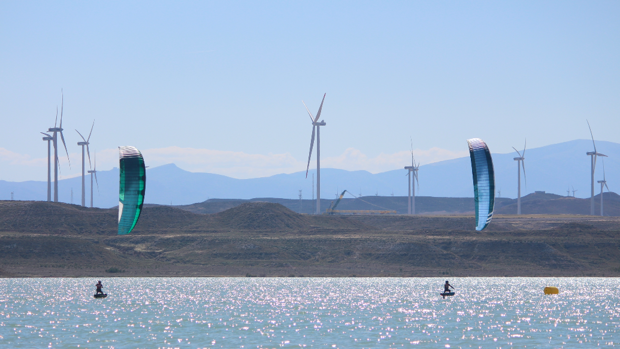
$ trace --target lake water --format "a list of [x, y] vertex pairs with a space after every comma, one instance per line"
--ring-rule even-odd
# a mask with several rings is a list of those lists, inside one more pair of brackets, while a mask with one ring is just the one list
[[[408, 347], [412, 346], [449, 348], [472, 347], [569, 347], [614, 346], [620, 344], [620, 278], [449, 278], [457, 291], [456, 296], [443, 300], [439, 295], [445, 279], [429, 278], [102, 278], [107, 299], [93, 299], [95, 279], [0, 279], [0, 347], [20, 348], [66, 347], [109, 348], [214, 348], [313, 347], [346, 348]], [[558, 286], [560, 295], [543, 295], [544, 286]]]

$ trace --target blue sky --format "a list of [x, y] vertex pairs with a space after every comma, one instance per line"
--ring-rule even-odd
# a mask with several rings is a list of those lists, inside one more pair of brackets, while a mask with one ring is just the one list
[[526, 136], [529, 148], [589, 137], [585, 119], [589, 119], [597, 139], [619, 142], [620, 110], [620, 1], [575, 1], [369, 2], [360, 1], [266, 2], [64, 2], [0, 2], [0, 104], [2, 119], [0, 146], [0, 180], [44, 180], [46, 176], [46, 146], [38, 132], [51, 128], [64, 89], [64, 127], [72, 164], [71, 170], [63, 160], [62, 175], [68, 177], [79, 174], [79, 153], [77, 129], [84, 134], [96, 118], [91, 145], [98, 153], [98, 170], [117, 166], [116, 146], [133, 145], [142, 150], [149, 166], [174, 162], [185, 170], [218, 173], [241, 179], [305, 170], [311, 127], [302, 99], [315, 114], [323, 93], [327, 93], [322, 117], [328, 125], [321, 130], [323, 167], [381, 172], [406, 166], [411, 136], [416, 156], [423, 164], [466, 155], [468, 137], [484, 138], [493, 152], [506, 153], [521, 147]]

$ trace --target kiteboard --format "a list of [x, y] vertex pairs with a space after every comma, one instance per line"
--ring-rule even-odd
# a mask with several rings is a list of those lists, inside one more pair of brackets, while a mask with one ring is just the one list
[[455, 294], [455, 292], [443, 292], [445, 293], [440, 293], [440, 294], [444, 299], [447, 296], [454, 296]]
[[107, 296], [107, 294], [96, 294], [95, 293], [94, 298], [106, 298]]

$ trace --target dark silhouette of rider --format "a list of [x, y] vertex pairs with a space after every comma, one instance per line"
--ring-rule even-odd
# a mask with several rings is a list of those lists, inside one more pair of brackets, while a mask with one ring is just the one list
[[99, 294], [103, 294], [102, 290], [103, 286], [101, 282], [102, 281], [98, 281], [98, 283], [96, 285], [96, 295]]
[[455, 289], [451, 286], [447, 280], [444, 285], [444, 293], [448, 293], [450, 292], [450, 288]]

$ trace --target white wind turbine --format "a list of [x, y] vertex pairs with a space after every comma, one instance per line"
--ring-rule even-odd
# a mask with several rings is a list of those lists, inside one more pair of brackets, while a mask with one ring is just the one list
[[53, 141], [54, 138], [50, 135], [46, 133], [41, 132], [41, 134], [46, 135], [42, 139], [48, 143], [48, 161], [47, 182], [47, 201], [50, 202], [51, 200], [51, 146], [50, 142]]
[[64, 105], [64, 96], [63, 94], [61, 105], [61, 116], [60, 123], [58, 127], [56, 127], [57, 115], [54, 127], [47, 130], [53, 134], [54, 154], [54, 202], [58, 202], [58, 172], [60, 166], [58, 156], [58, 133], [59, 133], [65, 149], [69, 163], [70, 168], [70, 161], [66, 145], [64, 138], [62, 124]]
[[94, 164], [94, 168], [93, 170], [89, 170], [88, 172], [91, 176], [90, 175], [91, 186], [90, 205], [91, 209], [93, 206], [93, 176], [94, 176], [97, 186], [99, 192], [98, 182], [96, 172], [97, 174], [96, 167], [96, 152], [95, 154]]
[[[92, 129], [93, 131], [95, 121], [93, 121], [89, 135], [87, 139], [84, 139], [80, 132], [76, 130], [76, 131], [80, 136], [83, 140], [83, 142], [79, 142], [76, 144], [82, 147], [82, 187], [81, 206], [86, 207], [85, 200], [85, 151], [84, 147], [86, 146], [86, 152], [88, 155], [89, 164], [89, 168], [92, 168], [89, 149], [89, 141], [92, 134]], [[92, 187], [92, 182], [91, 185]]]
[[597, 152], [595, 143], [589, 122], [590, 121], [587, 121], [591, 136], [593, 144], [594, 150], [594, 152], [587, 152], [586, 154], [591, 157], [591, 210], [590, 214], [592, 215], [596, 214], [593, 212], [595, 211], [594, 206], [594, 178], [596, 161], [598, 156], [604, 157], [608, 156]]
[[525, 142], [523, 152], [524, 153], [520, 153], [517, 149], [513, 147], [513, 148], [519, 155], [519, 157], [516, 157], [512, 159], [518, 162], [518, 189], [517, 210], [517, 214], [521, 216], [521, 169], [523, 170], [524, 178], [526, 183], [526, 174], [524, 164], [526, 145], [526, 140]]
[[307, 169], [306, 174], [306, 178], [307, 178], [313, 147], [316, 133], [317, 145], [317, 195], [316, 210], [316, 214], [320, 214], [320, 127], [327, 124], [323, 121], [318, 121], [321, 113], [323, 104], [326, 94], [325, 93], [318, 111], [316, 117], [313, 117], [311, 113], [308, 108], [302, 100], [302, 102], [306, 108], [312, 122], [313, 128], [309, 153]]
[[[404, 169], [408, 170], [407, 177], [408, 175], [408, 214], [410, 215], [415, 214], [415, 188], [416, 182], [419, 189], [418, 170], [420, 165], [418, 162], [416, 165], [413, 153], [413, 148], [411, 145], [411, 154], [412, 162], [411, 166], [405, 166]], [[413, 195], [411, 194], [413, 190]]]
[[603, 168], [604, 176], [603, 180], [596, 181], [601, 184], [601, 188], [600, 201], [601, 199], [600, 206], [600, 215], [602, 216], [604, 215], [603, 206], [603, 201], [604, 187], [607, 188], [608, 192], [610, 191], [606, 183], [605, 170], [604, 163], [604, 159], [602, 163], [603, 164]]

